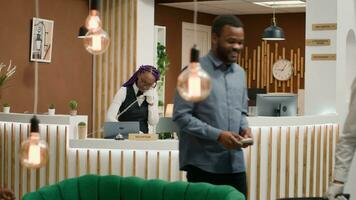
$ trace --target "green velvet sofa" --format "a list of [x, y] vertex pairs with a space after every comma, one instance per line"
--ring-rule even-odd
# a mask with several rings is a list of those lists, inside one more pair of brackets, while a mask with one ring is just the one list
[[40, 188], [38, 191], [25, 194], [22, 200], [243, 200], [245, 199], [242, 193], [230, 186], [218, 186], [206, 183], [190, 183], [181, 181], [173, 182], [169, 182], [161, 180], [147, 180], [137, 177], [122, 177], [113, 175], [109, 176], [87, 175], [83, 176], [64, 180], [56, 184]]

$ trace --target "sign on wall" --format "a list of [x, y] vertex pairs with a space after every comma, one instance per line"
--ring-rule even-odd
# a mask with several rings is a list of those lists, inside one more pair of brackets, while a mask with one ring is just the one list
[[320, 24], [312, 24], [312, 29], [313, 31], [326, 30], [336, 30], [337, 28], [337, 24], [335, 23], [322, 23]]
[[53, 38], [53, 31], [54, 21], [50, 20], [42, 19], [38, 18], [34, 18], [33, 17], [32, 22], [31, 46], [30, 60], [33, 61], [50, 63], [51, 61], [52, 48]]
[[325, 60], [329, 60], [331, 61], [336, 60], [336, 54], [312, 54], [312, 60], [315, 61]]
[[330, 39], [306, 39], [306, 46], [330, 46]]

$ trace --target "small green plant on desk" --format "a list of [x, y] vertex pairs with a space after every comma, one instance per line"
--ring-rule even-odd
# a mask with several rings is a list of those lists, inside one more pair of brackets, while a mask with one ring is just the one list
[[77, 115], [77, 111], [78, 103], [76, 100], [71, 100], [69, 103], [70, 111], [70, 115]]
[[173, 133], [169, 132], [162, 132], [157, 134], [159, 134], [159, 139], [173, 139]]
[[85, 122], [79, 122], [78, 125], [78, 139], [86, 139], [87, 137], [87, 126]]
[[52, 102], [50, 105], [49, 103], [48, 111], [48, 115], [55, 115], [55, 106]]
[[10, 104], [6, 102], [4, 103], [3, 104], [3, 112], [6, 113], [10, 113]]

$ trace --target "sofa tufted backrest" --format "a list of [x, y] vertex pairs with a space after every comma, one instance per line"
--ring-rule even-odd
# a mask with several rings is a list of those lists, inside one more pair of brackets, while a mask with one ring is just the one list
[[181, 181], [173, 182], [169, 182], [153, 179], [148, 181], [138, 177], [123, 177], [112, 175], [108, 176], [88, 175], [83, 176], [64, 180], [56, 184], [40, 188], [39, 191], [28, 193], [23, 197], [23, 200], [243, 200], [244, 196], [231, 186], [218, 186], [206, 183], [190, 183]]

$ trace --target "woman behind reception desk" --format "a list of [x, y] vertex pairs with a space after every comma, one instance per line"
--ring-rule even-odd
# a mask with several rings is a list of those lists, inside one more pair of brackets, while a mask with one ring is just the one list
[[158, 98], [157, 93], [155, 89], [156, 83], [159, 79], [160, 75], [158, 70], [154, 67], [149, 65], [142, 65], [123, 86], [119, 89], [114, 98], [107, 112], [106, 121], [140, 121], [140, 131], [144, 133], [148, 133], [148, 124], [153, 126], [157, 124], [159, 119], [158, 108]]

